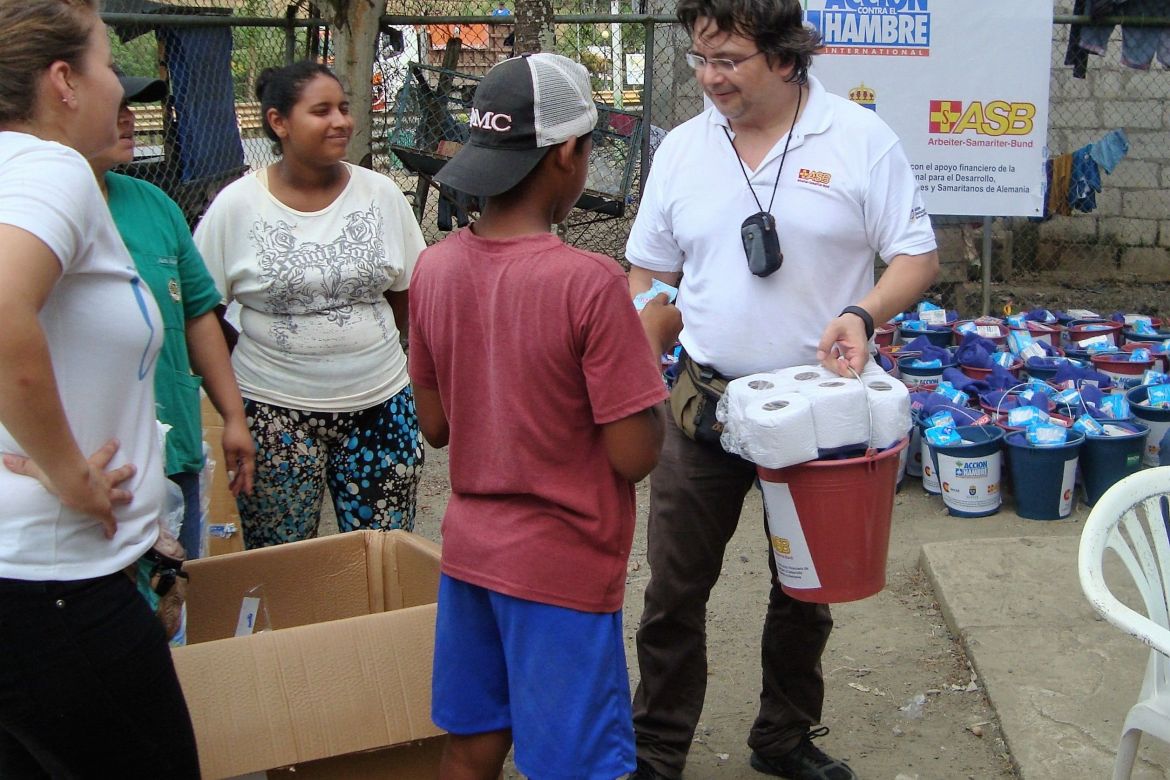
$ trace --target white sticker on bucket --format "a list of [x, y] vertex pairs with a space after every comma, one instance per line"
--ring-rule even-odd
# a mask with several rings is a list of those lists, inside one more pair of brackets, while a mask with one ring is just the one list
[[928, 492], [936, 494], [940, 492], [940, 488], [937, 474], [935, 473], [934, 466], [926, 437], [920, 436], [920, 457], [922, 469], [921, 475], [924, 489]]
[[1001, 461], [1000, 453], [975, 457], [955, 457], [937, 452], [940, 490], [947, 506], [959, 511], [975, 513], [995, 511], [1000, 505], [1002, 498], [1000, 493]]
[[768, 531], [780, 581], [786, 588], [805, 589], [819, 588], [821, 584], [805, 538], [801, 526], [788, 484], [762, 481], [760, 483], [765, 505]]
[[1075, 480], [1078, 460], [1075, 456], [1073, 459], [1065, 461], [1063, 471], [1061, 490], [1061, 494], [1058, 514], [1060, 518], [1066, 517], [1071, 513], [1074, 496], [1074, 492]]

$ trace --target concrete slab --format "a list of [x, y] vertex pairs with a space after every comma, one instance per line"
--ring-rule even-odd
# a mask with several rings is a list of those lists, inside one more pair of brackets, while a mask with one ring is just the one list
[[[1019, 537], [931, 543], [922, 546], [920, 566], [931, 582], [948, 625], [963, 644], [997, 714], [1007, 746], [1022, 780], [1109, 777], [1124, 716], [1138, 696], [1149, 650], [1095, 615], [1080, 590], [1076, 565], [1079, 537], [1066, 537]], [[1143, 780], [1170, 776], [1170, 747], [1146, 736], [1143, 740], [1133, 777]], [[1110, 584], [1124, 601], [1131, 601], [1134, 591], [1120, 570], [1108, 569]]]

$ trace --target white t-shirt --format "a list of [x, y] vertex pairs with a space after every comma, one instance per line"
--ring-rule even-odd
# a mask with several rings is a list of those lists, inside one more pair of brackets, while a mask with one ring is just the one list
[[[150, 291], [138, 277], [131, 258], [117, 232], [88, 163], [72, 149], [22, 133], [0, 132], [0, 223], [16, 226], [38, 237], [56, 254], [63, 272], [38, 315], [48, 343], [59, 393], [74, 437], [87, 457], [112, 437], [121, 442], [109, 469], [131, 462], [138, 468], [134, 477], [123, 485], [134, 493], [132, 502], [115, 508], [119, 528], [109, 541], [96, 520], [67, 509], [35, 479], [14, 474], [0, 465], [0, 577], [28, 580], [77, 580], [114, 573], [133, 562], [155, 543], [165, 492], [165, 479], [155, 422], [153, 384], [155, 361], [163, 336], [161, 317]], [[1, 424], [0, 451], [25, 454]]]
[[266, 403], [308, 411], [354, 411], [377, 405], [402, 390], [408, 382], [405, 355], [398, 342], [399, 334], [384, 291], [406, 291], [417, 256], [426, 245], [406, 198], [388, 177], [347, 164], [350, 180], [335, 200], [323, 210], [310, 213], [295, 211], [277, 200], [267, 189], [266, 169], [233, 182], [216, 197], [195, 232], [195, 242], [226, 302], [239, 301], [241, 336], [231, 359], [244, 397]]
[[[873, 258], [878, 253], [886, 263], [899, 255], [923, 254], [937, 246], [916, 182], [895, 133], [873, 112], [825, 91], [811, 76], [808, 102], [794, 129], [771, 212], [775, 216], [783, 259], [782, 268], [764, 279], [749, 272], [740, 234], [742, 221], [761, 210], [749, 189], [737, 155], [724, 131], [728, 121], [713, 107], [671, 131], [659, 147], [626, 248], [629, 263], [652, 271], [683, 272], [678, 301], [685, 324], [679, 340], [692, 358], [730, 377], [815, 361], [816, 346], [825, 326], [846, 306], [859, 302], [874, 285]], [[746, 169], [757, 199], [767, 209], [787, 136], [778, 141], [756, 170]]]

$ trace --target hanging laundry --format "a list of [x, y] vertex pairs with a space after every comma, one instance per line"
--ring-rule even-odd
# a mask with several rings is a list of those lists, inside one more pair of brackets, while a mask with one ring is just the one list
[[1089, 149], [1090, 156], [1104, 169], [1107, 174], [1112, 174], [1116, 166], [1126, 155], [1129, 149], [1128, 139], [1124, 129], [1114, 129], [1097, 141], [1090, 144]]
[[1087, 213], [1096, 210], [1096, 194], [1102, 191], [1100, 172], [1097, 162], [1091, 157], [1089, 151], [1090, 147], [1087, 145], [1073, 153], [1071, 177], [1067, 198], [1068, 204], [1071, 208]]
[[1049, 162], [1051, 174], [1046, 204], [1045, 218], [1055, 215], [1071, 215], [1071, 210], [1068, 195], [1070, 188], [1072, 172], [1073, 154], [1067, 153], [1053, 158]]
[[1096, 210], [1096, 194], [1102, 192], [1101, 167], [1110, 175], [1129, 150], [1128, 139], [1123, 129], [1116, 129], [1108, 132], [1101, 138], [1072, 153], [1066, 153], [1045, 161], [1046, 183], [1047, 187], [1043, 217], [1030, 218], [1035, 222], [1044, 222], [1057, 215], [1071, 215], [1074, 210], [1087, 213]]
[[[1155, 58], [1165, 67], [1170, 67], [1170, 27], [1149, 27], [1123, 24], [1121, 62], [1127, 67], [1139, 70], [1148, 70]], [[1170, 2], [1166, 0], [1084, 0], [1084, 10], [1094, 18], [1113, 15], [1118, 15], [1130, 18], [1163, 17], [1170, 16]], [[1114, 29], [1112, 25], [1081, 26], [1077, 31], [1077, 45], [1082, 49], [1093, 54], [1104, 55]], [[1066, 53], [1066, 64], [1074, 64], [1074, 77], [1078, 77], [1076, 64], [1067, 62], [1071, 55]]]

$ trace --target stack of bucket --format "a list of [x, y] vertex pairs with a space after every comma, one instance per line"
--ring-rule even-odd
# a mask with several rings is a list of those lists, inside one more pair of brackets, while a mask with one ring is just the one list
[[[960, 444], [932, 446], [923, 434], [930, 423], [925, 414], [915, 413], [905, 466], [906, 476], [920, 477], [926, 493], [940, 496], [949, 514], [958, 517], [983, 517], [1000, 511], [1005, 489], [1014, 483], [1016, 512], [1022, 517], [1043, 520], [1068, 518], [1079, 499], [1091, 507], [1111, 485], [1145, 465], [1152, 466], [1170, 461], [1170, 425], [1170, 409], [1148, 403], [1148, 387], [1133, 384], [1151, 380], [1147, 372], [1170, 370], [1170, 353], [1158, 349], [1170, 334], [1155, 317], [1152, 321], [1156, 332], [1142, 326], [1135, 328], [1130, 317], [1108, 319], [1085, 315], [1078, 319], [1060, 316], [1058, 321], [1005, 323], [990, 317], [977, 320], [998, 348], [1005, 349], [998, 336], [1014, 330], [1027, 331], [1033, 341], [1048, 342], [1057, 356], [1022, 362], [1024, 378], [1048, 382], [1068, 357], [1078, 366], [1091, 367], [1114, 382], [1114, 392], [1126, 392], [1133, 418], [1103, 421], [1105, 433], [1083, 433], [1070, 427], [1083, 410], [1069, 409], [1062, 415], [1050, 412], [1050, 422], [1070, 428], [1065, 442], [1055, 446], [1038, 446], [1029, 442], [1025, 432], [1008, 427], [1001, 415], [989, 408], [952, 409]], [[898, 354], [896, 342], [882, 351], [896, 363], [901, 378], [916, 395], [934, 390], [943, 378], [939, 370], [913, 369], [911, 355]], [[1129, 361], [1117, 349], [1131, 352], [1142, 346], [1154, 353], [1151, 361]], [[908, 339], [924, 334], [920, 331], [895, 327], [893, 322], [886, 333]], [[1115, 351], [1099, 354], [1102, 347]]]

